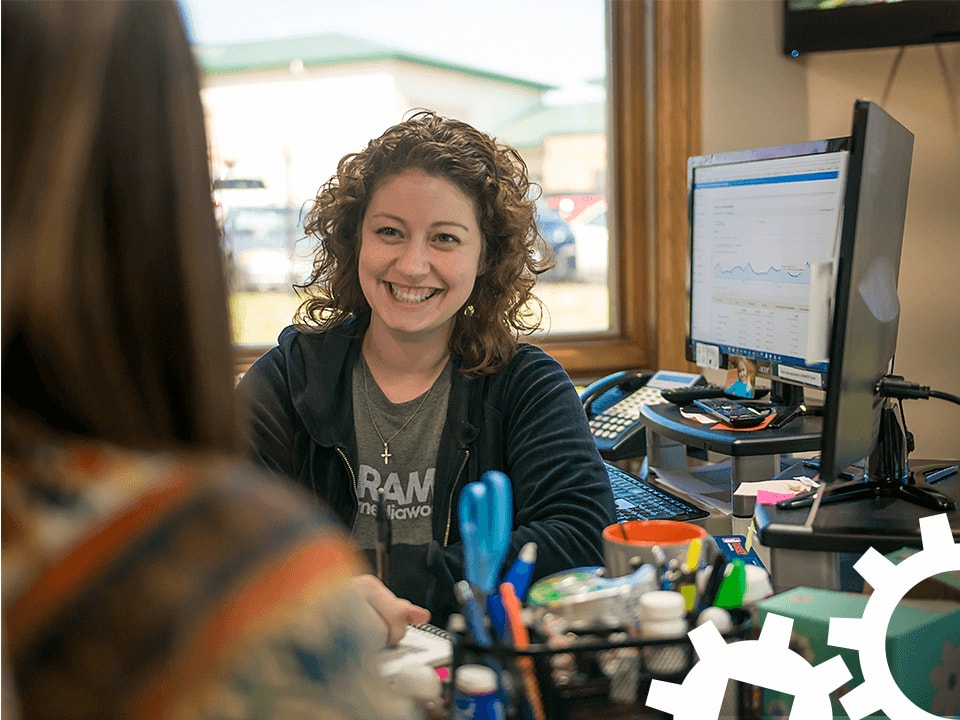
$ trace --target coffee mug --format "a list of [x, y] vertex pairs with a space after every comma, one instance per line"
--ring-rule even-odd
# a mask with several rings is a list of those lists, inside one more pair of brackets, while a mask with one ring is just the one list
[[606, 574], [608, 578], [630, 574], [643, 564], [656, 564], [656, 554], [653, 547], [659, 547], [663, 552], [667, 563], [674, 558], [681, 564], [686, 562], [690, 542], [699, 537], [703, 546], [701, 562], [710, 560], [708, 534], [703, 527], [691, 523], [668, 520], [633, 520], [607, 526], [602, 533]]

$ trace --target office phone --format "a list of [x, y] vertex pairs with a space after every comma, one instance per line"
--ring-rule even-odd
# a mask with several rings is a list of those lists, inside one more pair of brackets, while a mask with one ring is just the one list
[[660, 391], [681, 388], [690, 388], [709, 385], [702, 375], [673, 371], [623, 370], [600, 379], [586, 387], [580, 394], [593, 436], [602, 457], [607, 460], [619, 460], [644, 456], [646, 452], [646, 434], [641, 419], [641, 409], [644, 405], [667, 402]]

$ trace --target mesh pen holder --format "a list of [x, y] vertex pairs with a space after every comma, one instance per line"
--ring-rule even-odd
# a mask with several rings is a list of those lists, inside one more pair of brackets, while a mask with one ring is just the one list
[[[633, 637], [620, 630], [598, 629], [567, 633], [562, 637], [548, 638], [531, 629], [531, 644], [521, 650], [499, 643], [487, 648], [480, 647], [462, 632], [453, 632], [453, 658], [451, 672], [450, 694], [454, 692], [458, 667], [466, 664], [479, 663], [491, 666], [501, 674], [501, 694], [507, 718], [546, 718], [550, 720], [574, 720], [587, 717], [630, 718], [670, 717], [644, 705], [651, 680], [658, 679], [680, 683], [698, 660], [688, 636], [652, 640]], [[753, 630], [753, 622], [749, 612], [737, 609], [730, 612], [734, 627], [722, 635], [727, 642], [749, 638]], [[530, 676], [524, 677], [524, 666], [531, 667], [543, 714], [532, 708], [529, 687]], [[737, 694], [738, 716], [745, 717], [746, 690], [740, 687]]]

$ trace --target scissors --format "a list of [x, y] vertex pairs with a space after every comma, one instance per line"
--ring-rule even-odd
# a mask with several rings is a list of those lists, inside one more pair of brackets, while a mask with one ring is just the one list
[[462, 492], [459, 501], [460, 534], [463, 542], [465, 575], [468, 582], [489, 597], [498, 587], [500, 574], [509, 545], [512, 527], [512, 492], [510, 480], [504, 473], [497, 471], [486, 471], [479, 481], [469, 483]]

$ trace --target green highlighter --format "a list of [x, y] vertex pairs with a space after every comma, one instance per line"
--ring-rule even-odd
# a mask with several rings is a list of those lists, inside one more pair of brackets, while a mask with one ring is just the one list
[[746, 590], [746, 577], [745, 564], [743, 560], [737, 559], [731, 563], [732, 567], [722, 581], [713, 605], [724, 609], [741, 608]]

